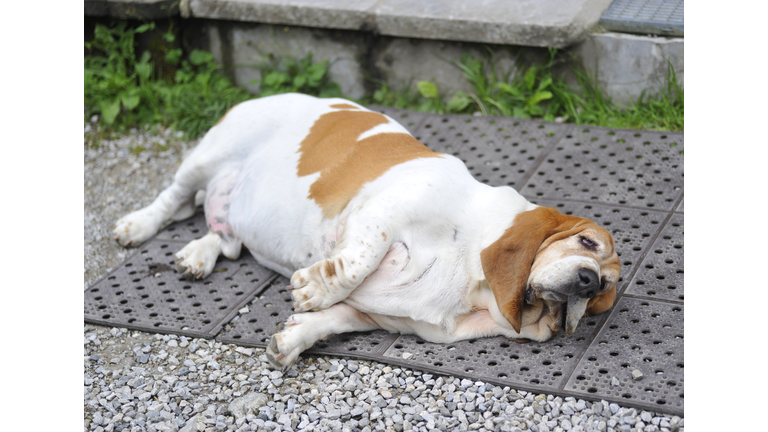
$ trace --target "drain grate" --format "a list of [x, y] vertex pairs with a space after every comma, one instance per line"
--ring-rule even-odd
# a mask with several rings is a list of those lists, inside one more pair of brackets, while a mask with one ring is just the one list
[[[684, 353], [683, 331], [684, 325], [684, 311], [682, 305], [632, 298], [621, 298], [614, 307], [608, 320], [579, 363], [564, 389], [568, 393], [587, 398], [602, 398], [653, 410], [679, 413], [683, 413]], [[641, 379], [635, 380], [631, 374], [638, 369], [642, 374]]]
[[556, 392], [561, 388], [576, 366], [578, 359], [588, 346], [588, 342], [596, 331], [600, 316], [582, 320], [573, 336], [567, 336], [562, 332], [552, 339], [544, 343], [532, 342], [521, 344], [503, 337], [476, 339], [447, 344], [437, 344], [424, 341], [413, 335], [400, 336], [384, 354], [388, 361], [405, 366], [425, 369], [443, 374], [448, 373], [480, 379], [499, 385], [505, 385], [530, 391]]
[[[604, 315], [583, 319], [572, 337], [561, 333], [548, 342], [519, 344], [501, 337], [463, 341], [453, 344], [433, 344], [412, 336], [375, 332], [334, 335], [317, 343], [307, 352], [370, 359], [529, 390], [597, 400], [604, 399], [621, 404], [680, 415], [684, 413], [683, 368], [683, 134], [590, 128], [505, 118], [434, 115], [382, 108], [384, 112], [399, 121], [433, 150], [454, 154], [465, 162], [477, 179], [492, 185], [511, 185], [536, 204], [553, 206], [563, 213], [590, 218], [613, 233], [622, 268], [618, 303]], [[173, 255], [188, 242], [208, 232], [202, 213], [188, 220], [172, 223], [105, 278], [85, 291], [85, 321], [99, 324], [217, 339], [223, 342], [265, 347], [275, 327], [293, 314], [287, 279], [261, 267], [245, 252], [235, 262], [222, 258], [211, 276], [203, 281], [188, 282], [176, 274]], [[633, 380], [630, 373], [637, 368], [644, 374], [640, 381]]]
[[454, 155], [462, 160], [478, 181], [494, 186], [511, 186], [519, 190], [525, 175], [536, 162], [537, 158], [543, 154], [560, 138], [561, 134], [568, 126], [509, 118], [482, 118], [457, 115], [432, 116], [424, 121], [414, 135], [419, 140], [433, 150]]
[[683, 267], [684, 259], [683, 248], [684, 244], [683, 215], [674, 215], [665, 227], [643, 261], [626, 292], [628, 294], [656, 299], [684, 301], [683, 287], [684, 283], [684, 271]]
[[599, 22], [601, 26], [608, 30], [622, 32], [675, 36], [684, 36], [684, 0], [615, 0], [602, 16]]
[[546, 157], [533, 176], [521, 190], [524, 195], [539, 198], [559, 198], [626, 205], [662, 210], [671, 210], [682, 194], [683, 182], [683, 134], [613, 130], [602, 128], [585, 128], [577, 132], [567, 134]]
[[135, 254], [110, 274], [84, 292], [85, 321], [96, 324], [124, 327], [155, 332], [174, 333], [198, 337], [212, 338], [246, 300], [255, 294], [274, 277], [274, 273], [256, 264], [252, 257], [244, 253], [237, 261], [220, 260], [211, 275], [203, 281], [189, 281], [179, 276], [175, 269], [175, 253], [184, 247], [186, 243], [154, 240], [141, 246]]
[[[269, 288], [259, 297], [250, 302], [248, 312], [240, 314], [227, 325], [217, 339], [223, 342], [265, 347], [269, 344], [272, 333], [279, 324], [286, 321], [293, 313], [291, 294], [284, 288], [291, 282], [287, 278], [280, 276], [272, 281]], [[361, 333], [352, 333], [329, 336], [326, 340], [319, 341], [307, 352], [314, 353], [337, 355], [352, 355], [358, 357], [373, 359], [380, 359], [382, 354], [398, 336], [383, 331]]]
[[202, 211], [198, 211], [198, 213], [189, 219], [172, 223], [158, 234], [154, 239], [181, 241], [188, 242], [202, 237], [209, 231]]

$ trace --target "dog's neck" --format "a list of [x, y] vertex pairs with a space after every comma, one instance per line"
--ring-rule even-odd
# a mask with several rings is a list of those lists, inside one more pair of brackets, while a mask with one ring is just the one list
[[516, 216], [522, 212], [532, 210], [538, 206], [531, 203], [510, 187], [493, 187], [482, 185], [478, 193], [474, 195], [473, 206], [474, 216], [471, 223], [476, 229], [478, 233], [473, 243], [469, 245], [470, 267], [470, 273], [477, 283], [485, 281], [482, 269], [480, 255], [483, 250], [499, 239], [512, 224]]

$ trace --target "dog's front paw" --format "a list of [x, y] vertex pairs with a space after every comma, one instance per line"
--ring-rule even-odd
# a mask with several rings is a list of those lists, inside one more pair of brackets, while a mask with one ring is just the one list
[[272, 336], [266, 351], [267, 358], [274, 367], [286, 371], [297, 359], [299, 354], [315, 343], [317, 339], [313, 336], [314, 330], [304, 322], [303, 316], [308, 314], [297, 314], [292, 316], [284, 323], [279, 324]]
[[325, 309], [331, 306], [336, 302], [331, 298], [323, 280], [318, 276], [314, 277], [312, 267], [295, 272], [291, 280], [291, 285], [289, 288], [294, 304], [294, 308], [296, 312], [300, 312], [315, 311]]
[[125, 247], [132, 246], [137, 246], [149, 238], [157, 232], [157, 227], [151, 212], [146, 209], [143, 209], [138, 211], [131, 213], [121, 218], [114, 224], [112, 232], [113, 238], [121, 245]]
[[180, 251], [176, 253], [176, 262], [177, 272], [183, 277], [189, 280], [200, 279], [204, 278], [211, 274], [215, 266], [220, 251], [216, 244], [212, 244], [207, 237], [192, 241], [188, 244]]
[[326, 309], [343, 300], [347, 297], [350, 291], [342, 286], [340, 276], [336, 271], [335, 260], [323, 260], [310, 267], [296, 271], [292, 277], [290, 288], [294, 304], [295, 312], [317, 311]]

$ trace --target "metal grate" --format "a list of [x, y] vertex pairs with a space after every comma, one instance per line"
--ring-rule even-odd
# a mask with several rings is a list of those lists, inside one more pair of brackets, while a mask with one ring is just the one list
[[599, 22], [601, 26], [608, 30], [622, 32], [674, 36], [684, 36], [684, 0], [615, 0], [602, 16]]
[[156, 239], [182, 241], [188, 242], [202, 237], [209, 231], [206, 222], [205, 217], [201, 210], [196, 215], [186, 220], [173, 223], [157, 234]]
[[[683, 331], [684, 327], [684, 311], [682, 305], [630, 298], [621, 298], [614, 307], [613, 312], [593, 343], [589, 347], [564, 389], [567, 393], [586, 398], [602, 398], [653, 410], [683, 413], [684, 353]], [[637, 369], [643, 376], [636, 380], [632, 373]]]
[[604, 128], [584, 128], [566, 135], [546, 157], [533, 176], [523, 187], [521, 193], [530, 197], [578, 200], [591, 202], [616, 204], [662, 210], [671, 210], [682, 194], [683, 182], [683, 135], [659, 132], [612, 130]]
[[536, 122], [513, 118], [471, 117], [456, 115], [432, 116], [424, 121], [414, 136], [433, 150], [454, 155], [462, 160], [478, 181], [494, 186], [510, 186], [519, 190], [527, 172], [536, 164], [537, 158], [544, 154], [561, 136], [568, 126], [551, 123]]
[[[532, 202], [557, 208], [562, 213], [590, 218], [613, 233], [622, 266], [617, 306], [600, 316], [583, 319], [573, 337], [561, 333], [548, 342], [519, 344], [502, 337], [480, 339], [449, 344], [433, 344], [412, 336], [376, 332], [335, 335], [317, 343], [307, 352], [370, 359], [524, 389], [597, 400], [602, 399], [673, 414], [684, 414], [683, 364], [683, 134], [590, 128], [505, 118], [432, 115], [392, 109], [380, 109], [406, 126], [433, 150], [453, 153], [465, 161], [476, 178], [492, 185], [512, 185]], [[235, 262], [221, 258], [214, 273], [205, 280], [188, 282], [176, 274], [173, 255], [188, 242], [208, 232], [202, 213], [188, 220], [171, 224], [126, 261], [84, 293], [86, 322], [145, 330], [199, 336], [244, 345], [266, 347], [275, 328], [293, 314], [287, 279], [259, 266], [246, 252]], [[637, 382], [630, 375], [637, 368], [644, 376]]]
[[684, 273], [683, 266], [684, 260], [683, 249], [684, 243], [683, 216], [675, 215], [663, 229], [660, 236], [653, 245], [640, 266], [638, 272], [634, 277], [627, 291], [628, 294], [655, 299], [674, 300], [684, 301], [683, 287], [684, 283]]
[[220, 260], [211, 275], [203, 281], [192, 282], [180, 277], [175, 269], [175, 253], [184, 247], [184, 243], [156, 240], [143, 244], [135, 254], [110, 274], [84, 292], [85, 322], [157, 332], [169, 332], [198, 337], [212, 338], [243, 304], [274, 277], [274, 273], [256, 264], [252, 257], [244, 253], [237, 261]]
[[413, 335], [400, 336], [384, 354], [388, 361], [401, 365], [461, 376], [468, 376], [493, 383], [531, 391], [557, 392], [573, 370], [596, 330], [600, 316], [582, 321], [573, 336], [567, 336], [562, 332], [552, 339], [544, 343], [532, 342], [521, 344], [503, 337], [476, 339], [447, 344], [437, 344], [424, 341]]
[[[293, 313], [291, 296], [285, 288], [290, 282], [287, 278], [280, 276], [273, 280], [269, 288], [259, 297], [253, 300], [248, 306], [248, 312], [241, 313], [227, 325], [217, 339], [224, 342], [266, 347], [269, 343], [272, 333], [279, 324], [286, 321]], [[372, 359], [380, 359], [382, 354], [398, 336], [383, 331], [362, 333], [352, 333], [329, 336], [326, 340], [319, 341], [308, 352], [338, 355], [349, 355]]]

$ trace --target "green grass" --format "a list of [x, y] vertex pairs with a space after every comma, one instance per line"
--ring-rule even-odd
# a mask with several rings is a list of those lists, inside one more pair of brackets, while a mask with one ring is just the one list
[[[106, 131], [123, 131], [128, 128], [164, 125], [184, 132], [189, 139], [199, 137], [209, 129], [233, 106], [255, 96], [233, 84], [221, 71], [211, 53], [199, 50], [184, 53], [180, 48], [165, 47], [156, 59], [147, 51], [138, 56], [135, 52], [135, 35], [156, 29], [154, 23], [147, 23], [136, 28], [129, 28], [123, 20], [111, 28], [100, 24], [96, 26], [93, 40], [86, 42], [85, 47], [93, 52], [85, 58], [85, 119], [98, 115], [100, 126]], [[291, 92], [300, 92], [322, 97], [341, 96], [340, 86], [328, 79], [328, 61], [313, 62], [311, 52], [303, 58], [267, 58], [259, 67], [263, 78], [260, 83], [260, 96]], [[169, 43], [173, 43], [174, 35], [170, 31], [161, 36]]]
[[[517, 68], [519, 72], [499, 70], [491, 53], [479, 60], [468, 54], [464, 54], [459, 62], [451, 62], [461, 70], [471, 90], [467, 92], [457, 91], [448, 100], [431, 81], [417, 81], [415, 89], [411, 82], [401, 90], [394, 90], [382, 83], [380, 89], [364, 102], [427, 112], [494, 115], [568, 122], [580, 124], [619, 128], [682, 131], [684, 127], [684, 94], [678, 83], [674, 68], [669, 64], [665, 86], [656, 94], [642, 94], [625, 107], [616, 104], [602, 92], [595, 77], [588, 74], [572, 60], [563, 60], [555, 49], [549, 49], [549, 62], [543, 65]], [[579, 88], [574, 90], [553, 73], [553, 67], [559, 62], [568, 61], [578, 80]]]
[[[122, 21], [110, 27], [98, 24], [93, 39], [84, 44], [89, 53], [84, 59], [85, 79], [85, 120], [98, 115], [101, 130], [110, 133], [136, 127], [169, 126], [192, 138], [200, 137], [221, 118], [229, 108], [255, 96], [233, 84], [222, 72], [211, 53], [198, 50], [187, 52], [173, 47], [174, 35], [170, 29], [161, 35], [164, 42], [156, 52], [135, 53], [137, 34], [155, 30], [155, 24], [150, 22], [133, 28]], [[615, 105], [600, 89], [595, 78], [573, 65], [579, 84], [579, 89], [572, 89], [552, 71], [556, 64], [566, 61], [556, 49], [550, 49], [548, 62], [543, 65], [518, 66], [515, 70], [500, 70], [491, 52], [479, 60], [467, 53], [449, 66], [460, 68], [471, 90], [466, 92], [458, 91], [449, 96], [440, 91], [435, 83], [425, 80], [407, 83], [402, 90], [394, 90], [386, 83], [378, 81], [379, 89], [358, 102], [436, 113], [456, 113], [507, 116], [621, 128], [650, 129], [674, 131], [683, 129], [684, 98], [670, 63], [665, 87], [655, 94], [643, 94], [626, 107]], [[254, 65], [261, 73], [258, 97], [290, 92], [298, 92], [323, 97], [343, 96], [339, 85], [329, 79], [329, 60], [314, 61], [311, 52], [302, 58], [267, 54], [260, 64]]]

